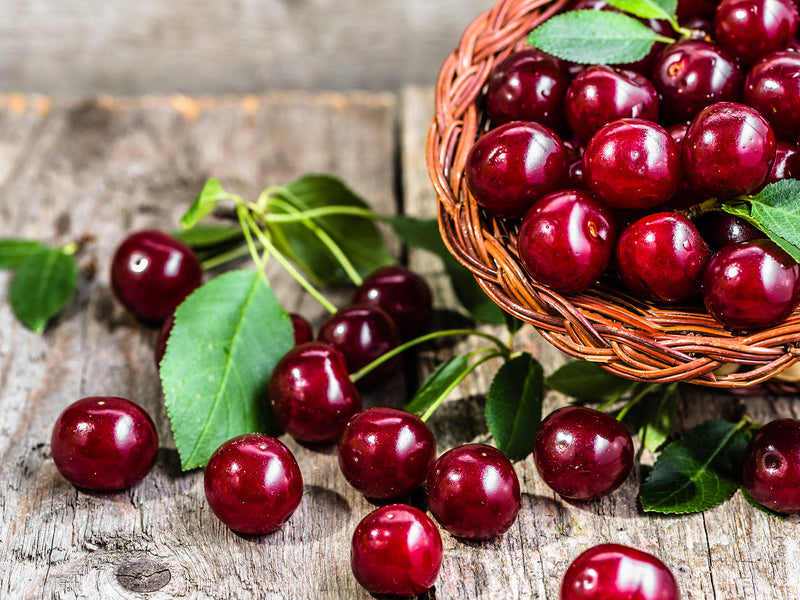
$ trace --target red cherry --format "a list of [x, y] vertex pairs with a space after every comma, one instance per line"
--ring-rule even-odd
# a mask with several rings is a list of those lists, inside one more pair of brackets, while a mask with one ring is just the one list
[[794, 514], [800, 512], [800, 420], [784, 418], [774, 420], [761, 427], [749, 442], [745, 452], [743, 463], [743, 481], [746, 489], [757, 502], [774, 511], [786, 514]]
[[291, 322], [292, 322], [295, 344], [298, 345], [308, 342], [313, 341], [313, 330], [309, 321], [299, 314], [294, 313], [290, 313]]

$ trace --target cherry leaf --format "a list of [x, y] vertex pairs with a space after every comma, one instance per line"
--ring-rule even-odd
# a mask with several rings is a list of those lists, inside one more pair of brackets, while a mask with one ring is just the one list
[[672, 21], [676, 20], [677, 0], [608, 0], [608, 4], [623, 11], [645, 19], [658, 19]]
[[638, 432], [641, 443], [648, 449], [655, 452], [665, 443], [671, 431], [676, 413], [678, 401], [680, 400], [677, 385], [672, 384], [663, 387], [660, 396], [648, 400]]
[[610, 398], [627, 390], [632, 386], [632, 382], [618, 377], [602, 369], [598, 364], [589, 361], [576, 360], [565, 363], [545, 379], [545, 385], [567, 396], [582, 400], [598, 400]]
[[469, 364], [469, 355], [456, 355], [438, 365], [428, 377], [412, 399], [403, 409], [415, 414], [422, 414], [442, 400], [472, 369]]
[[212, 212], [218, 202], [223, 199], [230, 197], [230, 195], [224, 191], [219, 180], [215, 178], [210, 178], [205, 184], [192, 204], [183, 216], [180, 221], [181, 226], [185, 229], [190, 229], [205, 217]]
[[76, 290], [78, 269], [75, 257], [56, 248], [46, 247], [32, 254], [20, 262], [11, 283], [9, 298], [12, 309], [19, 320], [34, 332], [41, 334], [50, 320], [58, 314], [70, 300]]
[[12, 269], [16, 268], [26, 259], [30, 256], [46, 248], [46, 246], [39, 242], [34, 240], [20, 239], [7, 239], [0, 239], [0, 269]]

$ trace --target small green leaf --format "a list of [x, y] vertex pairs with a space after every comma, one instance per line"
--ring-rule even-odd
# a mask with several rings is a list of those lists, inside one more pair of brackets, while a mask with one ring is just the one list
[[608, 0], [608, 4], [621, 10], [641, 18], [648, 19], [658, 19], [672, 21], [676, 20], [677, 0]]
[[600, 400], [609, 398], [617, 394], [621, 394], [632, 386], [632, 382], [618, 377], [604, 370], [596, 363], [579, 360], [574, 360], [564, 364], [546, 378], [545, 385], [567, 396], [582, 400]]
[[645, 400], [646, 406], [641, 424], [638, 432], [641, 443], [648, 449], [655, 452], [665, 443], [672, 429], [678, 403], [680, 399], [677, 385], [671, 384], [662, 387], [660, 397]]
[[423, 384], [409, 403], [403, 409], [416, 415], [424, 413], [452, 389], [463, 376], [471, 370], [469, 364], [469, 357], [465, 355], [458, 355], [450, 358], [436, 367]]
[[522, 460], [532, 452], [537, 429], [541, 420], [544, 390], [542, 365], [529, 354], [525, 353], [507, 362], [499, 368], [488, 390], [486, 409], [486, 422], [498, 448], [511, 460]]
[[745, 500], [752, 506], [762, 512], [766, 514], [779, 519], [780, 520], [785, 520], [788, 518], [787, 515], [780, 513], [774, 511], [761, 504], [756, 500], [752, 496], [745, 487], [741, 487], [740, 490]]
[[196, 251], [211, 249], [220, 246], [226, 246], [243, 241], [244, 235], [241, 228], [215, 225], [196, 226], [191, 229], [183, 231], [174, 231], [170, 233], [173, 237], [183, 242]]
[[680, 514], [703, 511], [718, 505], [730, 498], [741, 485], [741, 467], [744, 453], [750, 434], [739, 424], [711, 420], [705, 422], [689, 431], [680, 439], [670, 444], [661, 452], [652, 470], [641, 486], [639, 498], [645, 512], [656, 512], [670, 514]]
[[230, 196], [223, 189], [220, 182], [215, 178], [210, 178], [206, 183], [192, 204], [183, 216], [180, 221], [181, 226], [185, 229], [190, 229], [193, 227], [206, 216], [211, 213], [219, 201]]
[[265, 393], [273, 369], [278, 361], [294, 344], [291, 321], [262, 277], [253, 271], [236, 270], [216, 277], [191, 294], [176, 310], [174, 323], [160, 370], [166, 405], [183, 470], [204, 466], [217, 447], [225, 441], [240, 434], [270, 430], [271, 424]]
[[12, 269], [16, 268], [28, 257], [46, 248], [46, 246], [39, 242], [34, 240], [20, 239], [0, 239], [0, 269]]
[[11, 283], [9, 296], [12, 309], [19, 320], [36, 333], [41, 334], [50, 320], [58, 314], [70, 300], [76, 288], [78, 269], [76, 259], [70, 254], [66, 254], [59, 249], [45, 248], [29, 256], [20, 263]]
[[663, 39], [658, 34], [634, 18], [627, 15], [608, 11], [578, 10], [555, 15], [533, 30], [528, 37], [527, 43], [562, 59], [585, 64], [617, 64], [634, 62], [643, 58], [650, 52], [654, 42]]

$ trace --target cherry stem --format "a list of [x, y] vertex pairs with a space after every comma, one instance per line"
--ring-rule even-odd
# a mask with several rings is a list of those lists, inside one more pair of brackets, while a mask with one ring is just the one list
[[214, 256], [202, 262], [202, 267], [206, 270], [211, 269], [246, 255], [250, 253], [250, 250], [248, 246], [240, 246]]
[[638, 392], [619, 412], [616, 417], [618, 421], [622, 421], [632, 407], [634, 407], [640, 400], [659, 387], [662, 384], [656, 383], [651, 383]]
[[611, 396], [596, 409], [602, 411], [604, 410], [618, 401], [626, 394], [636, 388], [640, 383], [635, 381], [619, 391], [615, 393]]

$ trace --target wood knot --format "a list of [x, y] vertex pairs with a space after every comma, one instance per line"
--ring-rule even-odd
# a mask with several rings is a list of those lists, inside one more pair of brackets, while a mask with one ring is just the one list
[[169, 583], [171, 579], [171, 573], [166, 565], [147, 559], [140, 559], [126, 562], [120, 565], [117, 569], [115, 573], [117, 580], [121, 586], [130, 591], [137, 592], [152, 592], [160, 589]]

